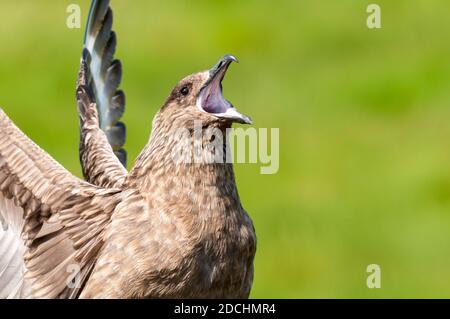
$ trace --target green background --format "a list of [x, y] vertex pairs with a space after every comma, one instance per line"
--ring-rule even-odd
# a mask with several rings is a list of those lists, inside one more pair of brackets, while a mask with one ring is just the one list
[[[127, 95], [127, 111], [124, 119], [128, 126], [127, 147], [131, 163], [148, 140], [152, 118], [178, 80], [188, 74], [209, 68], [225, 53], [234, 53], [242, 63], [232, 66], [224, 84], [225, 94], [242, 112], [253, 116], [255, 127], [280, 128], [280, 171], [274, 175], [261, 175], [256, 164], [235, 165], [241, 200], [255, 222], [258, 238], [253, 297], [306, 298], [450, 297], [450, 39], [449, 1], [443, 0], [376, 0], [382, 9], [382, 29], [372, 31], [366, 27], [368, 1], [343, 0], [225, 1], [162, 1], [112, 1], [115, 17], [114, 28], [118, 35], [118, 53], [124, 67], [123, 88]], [[78, 123], [74, 92], [89, 1], [0, 0], [0, 104], [22, 130], [72, 172], [80, 176], [78, 158]], [[66, 26], [66, 6], [76, 2], [82, 7], [82, 29], [69, 30]], [[382, 273], [382, 289], [368, 289], [366, 267], [373, 263], [380, 264]]]

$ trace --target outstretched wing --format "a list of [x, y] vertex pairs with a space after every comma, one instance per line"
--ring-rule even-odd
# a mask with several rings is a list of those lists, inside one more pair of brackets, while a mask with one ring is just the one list
[[96, 256], [103, 243], [103, 232], [115, 207], [119, 203], [121, 194], [119, 190], [97, 188], [73, 176], [21, 132], [0, 109], [0, 298], [40, 298], [73, 297], [78, 296], [95, 263]]
[[77, 88], [77, 95], [80, 118], [80, 158], [84, 174], [87, 180], [96, 185], [106, 187], [119, 187], [127, 173], [126, 168], [126, 152], [123, 148], [126, 137], [126, 129], [124, 124], [119, 121], [124, 112], [125, 98], [124, 92], [118, 89], [122, 75], [122, 67], [120, 61], [113, 59], [116, 47], [116, 36], [112, 29], [112, 11], [107, 0], [94, 0], [92, 3], [85, 36], [85, 40]]

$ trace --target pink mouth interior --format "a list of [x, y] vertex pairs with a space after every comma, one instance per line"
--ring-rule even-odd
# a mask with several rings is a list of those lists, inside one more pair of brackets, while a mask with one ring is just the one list
[[202, 100], [201, 106], [204, 111], [210, 113], [214, 114], [225, 113], [227, 109], [232, 108], [232, 105], [223, 97], [222, 92], [222, 87], [221, 83], [224, 75], [224, 70], [214, 78], [210, 84], [205, 88], [201, 94], [201, 102]]

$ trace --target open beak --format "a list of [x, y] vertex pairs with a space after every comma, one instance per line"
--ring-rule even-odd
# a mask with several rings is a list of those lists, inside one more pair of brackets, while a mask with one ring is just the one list
[[225, 55], [209, 72], [209, 77], [201, 90], [197, 101], [197, 105], [201, 111], [208, 113], [220, 118], [225, 118], [243, 124], [252, 124], [251, 118], [238, 112], [232, 104], [223, 97], [222, 92], [222, 81], [230, 64], [238, 61], [233, 55]]

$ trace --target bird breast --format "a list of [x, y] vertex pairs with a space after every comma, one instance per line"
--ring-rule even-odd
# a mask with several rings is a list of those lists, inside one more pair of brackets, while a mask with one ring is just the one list
[[[217, 187], [201, 185], [189, 189], [178, 184], [154, 186], [153, 191], [158, 192], [159, 196], [142, 196], [130, 199], [114, 214], [112, 222], [106, 233], [106, 243], [82, 297], [105, 297], [122, 298], [126, 297], [177, 298], [239, 298], [246, 297], [249, 293], [253, 276], [253, 260], [256, 242], [253, 226], [250, 219], [240, 204], [238, 196], [231, 189], [231, 195], [224, 195]], [[172, 186], [171, 191], [165, 186]], [[106, 279], [110, 284], [104, 285]]]

